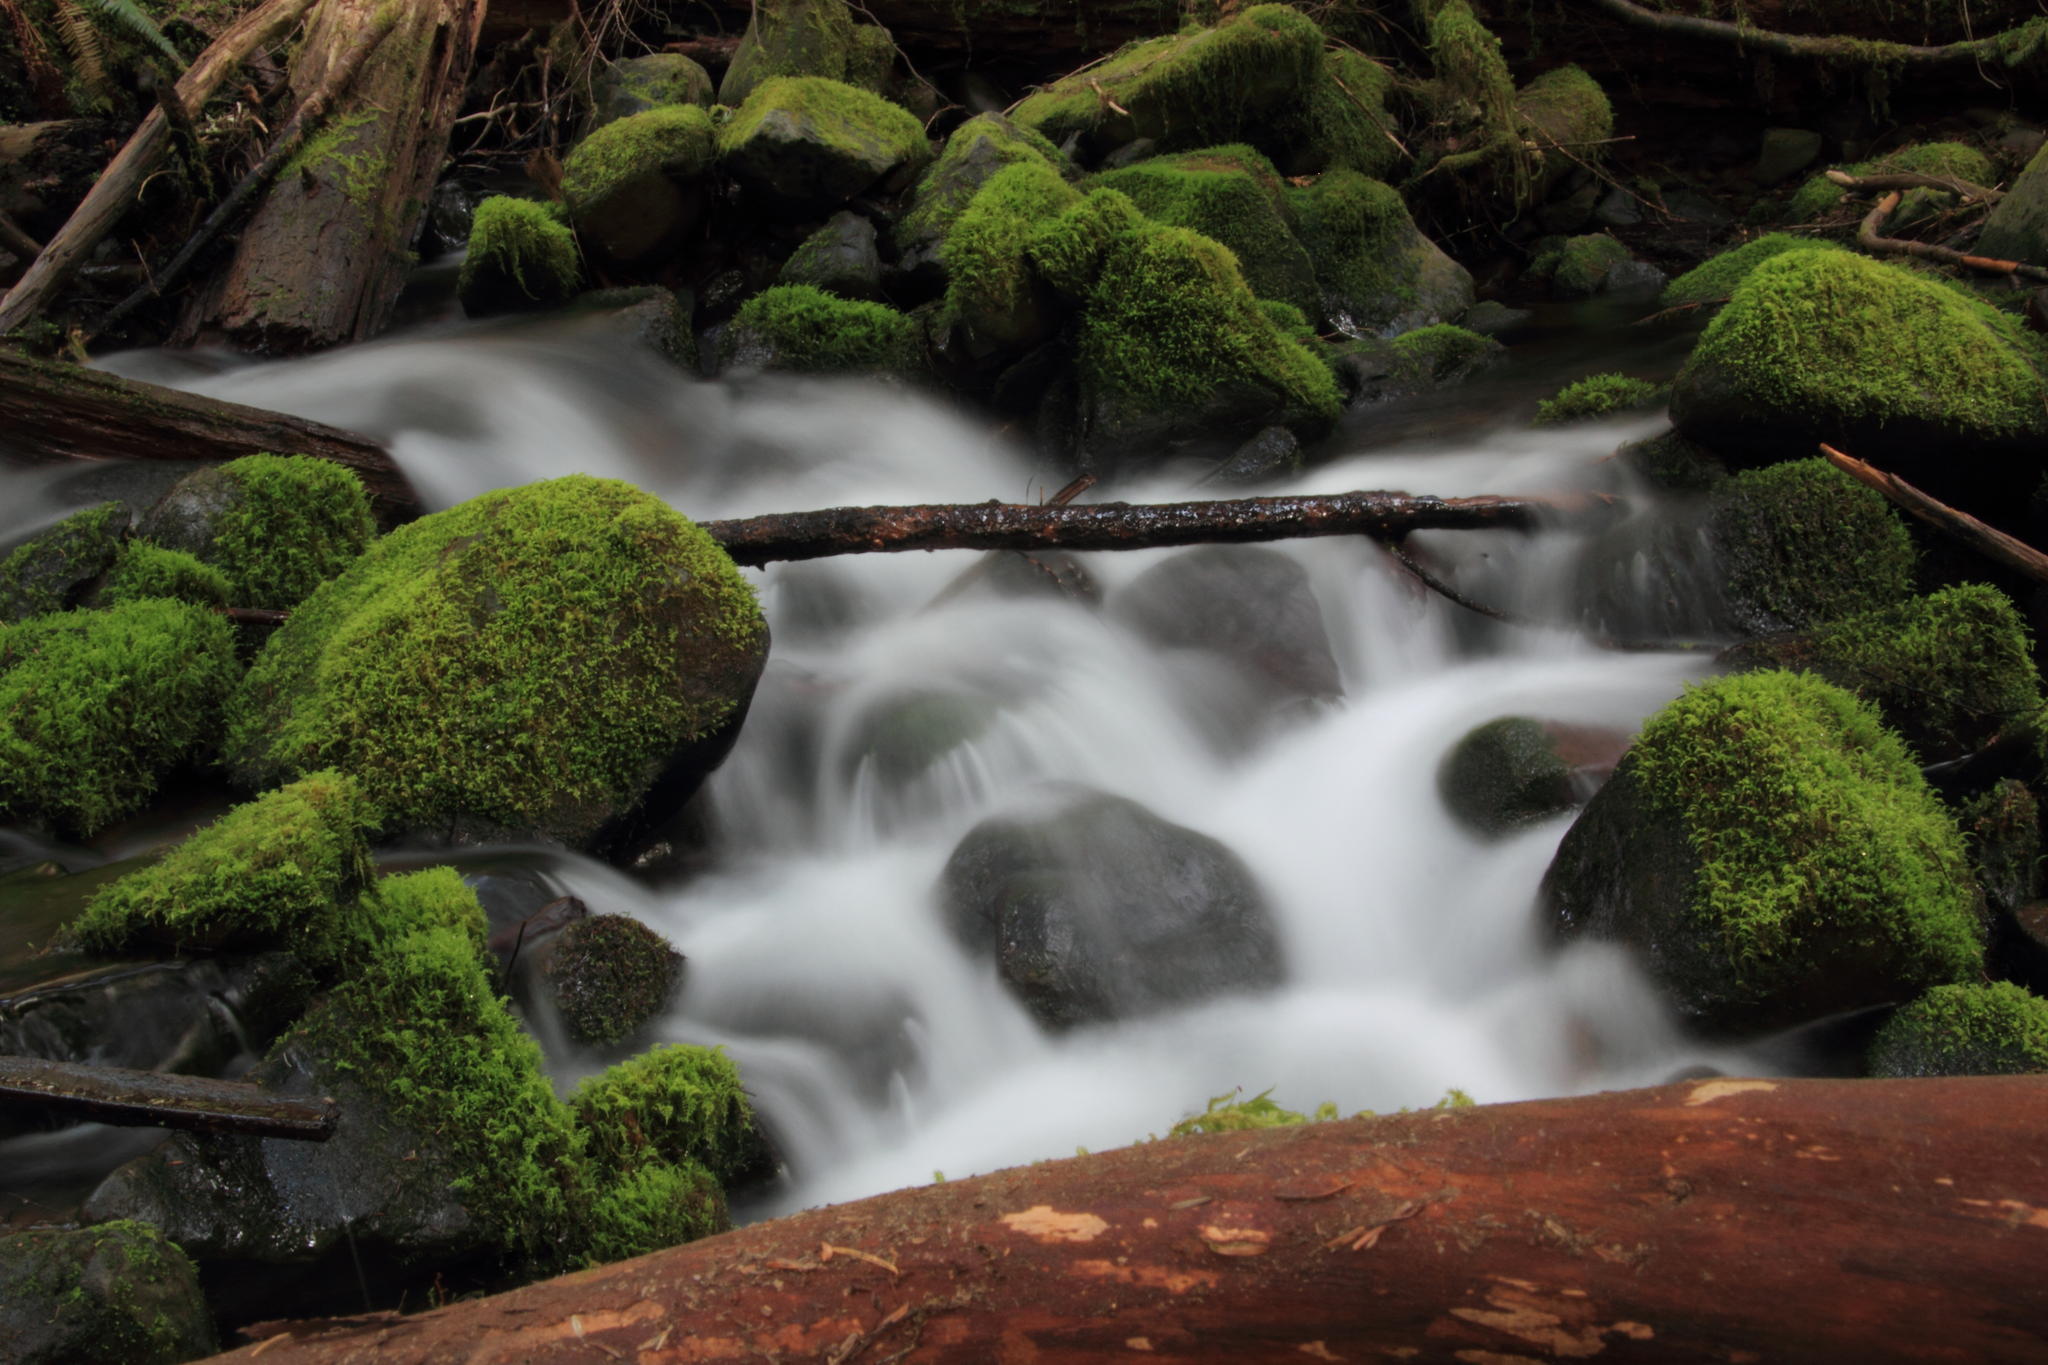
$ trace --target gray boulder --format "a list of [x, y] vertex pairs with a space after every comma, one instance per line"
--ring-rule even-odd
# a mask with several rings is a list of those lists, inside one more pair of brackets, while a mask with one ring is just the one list
[[855, 300], [878, 301], [882, 299], [882, 271], [875, 228], [867, 218], [849, 211], [841, 211], [802, 241], [780, 269], [778, 283], [810, 285], [840, 297]]

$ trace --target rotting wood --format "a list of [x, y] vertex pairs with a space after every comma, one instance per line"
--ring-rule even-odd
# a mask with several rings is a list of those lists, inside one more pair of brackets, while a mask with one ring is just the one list
[[2048, 1350], [2048, 1285], [2035, 1268], [2048, 1239], [2047, 1076], [1867, 1081], [1720, 1078], [1643, 1090], [1151, 1142], [799, 1213], [656, 1254], [395, 1321], [264, 1324], [261, 1343], [225, 1357], [288, 1365], [639, 1361], [640, 1365], [829, 1358], [851, 1340], [867, 1359], [911, 1362], [1405, 1360], [1432, 1362], [1593, 1358], [1618, 1364], [1682, 1360], [2038, 1362]]
[[125, 1126], [153, 1126], [217, 1134], [240, 1134], [320, 1142], [332, 1136], [340, 1112], [333, 1099], [284, 1098], [250, 1083], [15, 1056], [0, 1056], [0, 1104], [28, 1105], [86, 1121]]
[[1296, 495], [1160, 504], [1105, 503], [1071, 506], [988, 503], [839, 508], [704, 523], [704, 529], [743, 566], [860, 553], [886, 553], [943, 549], [1013, 549], [1119, 550], [1346, 535], [1387, 539], [1429, 529], [1528, 529], [1553, 522], [1610, 516], [1623, 509], [1619, 499], [1602, 493], [1447, 498], [1380, 491]]
[[1824, 443], [1818, 448], [1828, 461], [1852, 477], [1881, 493], [1901, 509], [1957, 539], [1983, 555], [2034, 580], [2048, 584], [2048, 554], [1990, 526], [1967, 513], [1943, 503], [1893, 473], [1879, 469]]
[[[141, 186], [170, 145], [171, 125], [160, 108], [152, 109], [63, 225], [0, 303], [0, 336], [12, 331], [39, 315], [78, 266], [131, 206]], [[312, 6], [315, 0], [269, 0], [233, 23], [191, 65], [175, 85], [176, 96], [189, 108], [198, 108], [251, 52], [284, 38]]]
[[332, 460], [353, 470], [363, 482], [381, 523], [388, 526], [419, 511], [417, 494], [381, 444], [367, 436], [288, 415], [199, 396], [66, 363], [38, 360], [0, 347], [0, 451], [35, 464], [54, 460], [119, 458], [219, 462], [254, 453], [304, 454]]
[[1985, 273], [2011, 275], [2048, 282], [2048, 269], [2015, 261], [1974, 256], [1934, 244], [1911, 241], [1882, 235], [1883, 225], [1901, 202], [1901, 191], [1893, 190], [1883, 195], [1861, 221], [1857, 237], [1858, 244], [1872, 253], [1908, 255]]

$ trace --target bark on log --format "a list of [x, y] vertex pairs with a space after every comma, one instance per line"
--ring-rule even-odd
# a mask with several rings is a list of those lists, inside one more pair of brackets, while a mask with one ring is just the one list
[[381, 445], [368, 437], [325, 424], [178, 391], [64, 363], [39, 361], [0, 347], [0, 451], [34, 464], [56, 460], [113, 458], [221, 461], [263, 452], [312, 455], [348, 466], [362, 479], [381, 523], [389, 525], [419, 511], [416, 493]]
[[[140, 187], [170, 144], [171, 127], [161, 109], [152, 109], [64, 225], [0, 303], [0, 336], [36, 317], [95, 246], [130, 207]], [[250, 53], [284, 37], [312, 5], [314, 0], [271, 0], [237, 20], [193, 62], [175, 86], [176, 95], [189, 108], [198, 108]]]
[[2048, 1243], [2048, 1076], [1886, 1081], [1712, 1080], [1639, 1091], [1169, 1140], [806, 1212], [652, 1255], [409, 1318], [267, 1326], [259, 1343], [223, 1358], [289, 1364], [565, 1361], [875, 1361], [1365, 1361], [1464, 1362], [1903, 1361], [2038, 1362], [2048, 1350], [2048, 1286], [2036, 1266]]
[[[1598, 8], [1639, 28], [1656, 33], [1736, 46], [1746, 50], [1779, 56], [1867, 65], [1874, 60], [1868, 41], [1840, 35], [1808, 35], [1773, 31], [1752, 25], [1646, 9], [1631, 0], [1591, 0]], [[1881, 55], [1884, 62], [1915, 70], [1966, 69], [1982, 64], [1995, 69], [2006, 65], [2002, 45], [2004, 33], [1938, 45], [1887, 43]]]
[[319, 88], [386, 4], [396, 6], [396, 25], [334, 107], [325, 130], [272, 185], [242, 234], [234, 256], [187, 308], [177, 336], [181, 342], [209, 341], [272, 354], [297, 353], [374, 336], [387, 323], [410, 268], [409, 248], [445, 155], [448, 137], [468, 79], [487, 0], [321, 0], [289, 77], [295, 104]]
[[[126, 130], [108, 121], [75, 119], [0, 126], [0, 210], [13, 218], [26, 234], [40, 238], [59, 229], [104, 164], [110, 139], [118, 139]], [[22, 261], [23, 268], [43, 249], [39, 246]]]
[[333, 1134], [339, 1111], [332, 1099], [286, 1099], [249, 1083], [31, 1058], [0, 1056], [0, 1105], [28, 1105], [61, 1113], [85, 1121], [127, 1126], [153, 1126], [199, 1132], [324, 1141]]
[[988, 503], [844, 508], [702, 523], [704, 528], [742, 566], [850, 554], [945, 549], [1006, 550], [1042, 549], [1119, 550], [1346, 535], [1388, 539], [1427, 529], [1525, 529], [1557, 520], [1609, 515], [1622, 509], [1619, 500], [1606, 494], [1448, 498], [1391, 492], [1353, 492], [1162, 504], [1107, 503], [1071, 506]]
[[1823, 443], [1819, 451], [1836, 467], [1879, 492], [1909, 514], [1946, 533], [1987, 557], [2036, 581], [2048, 583], [2048, 554], [1988, 525], [1973, 516], [1936, 499], [1895, 474], [1877, 468]]

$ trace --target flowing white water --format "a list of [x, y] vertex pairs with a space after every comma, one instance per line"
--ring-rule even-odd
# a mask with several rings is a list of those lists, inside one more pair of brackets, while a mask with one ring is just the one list
[[[1368, 541], [1309, 541], [1280, 547], [1307, 569], [1345, 686], [1343, 702], [1256, 728], [1205, 684], [1198, 664], [1075, 602], [941, 595], [973, 559], [963, 554], [847, 557], [754, 574], [775, 633], [774, 657], [736, 751], [708, 788], [718, 834], [710, 870], [655, 890], [581, 859], [559, 859], [559, 879], [596, 908], [631, 912], [668, 934], [689, 958], [689, 984], [663, 1035], [728, 1046], [784, 1146], [793, 1178], [782, 1202], [799, 1206], [1138, 1139], [1237, 1087], [1304, 1109], [1330, 1099], [1346, 1110], [1431, 1104], [1453, 1086], [1487, 1102], [1650, 1082], [1697, 1060], [1617, 953], [1546, 950], [1534, 906], [1536, 888], [1569, 816], [1494, 843], [1467, 834], [1440, 806], [1434, 776], [1444, 752], [1473, 725], [1508, 713], [1631, 730], [1701, 669], [1696, 657], [1601, 652], [1566, 631], [1499, 628], [1423, 591]], [[767, 379], [713, 386], [564, 330], [476, 332], [373, 346], [295, 364], [166, 377], [161, 358], [125, 357], [114, 367], [385, 436], [431, 505], [577, 470], [635, 481], [697, 518], [855, 503], [1031, 498], [1062, 481], [929, 400], [879, 388]], [[978, 820], [1029, 799], [1050, 781], [1104, 788], [1224, 841], [1249, 864], [1273, 906], [1289, 966], [1281, 989], [1127, 1023], [1049, 1037], [943, 931], [932, 888], [952, 847]], [[1502, 429], [1456, 450], [1411, 448], [1322, 464], [1299, 489], [1397, 488], [1446, 495], [1578, 488], [1619, 477], [1600, 461], [1628, 431], [1605, 426], [1536, 433]], [[1468, 590], [1534, 619], [1572, 620], [1570, 535], [1449, 532], [1414, 538], [1421, 551]], [[915, 776], [881, 771], [868, 753], [871, 716], [896, 698], [965, 697], [993, 719]], [[1168, 551], [1091, 558], [1108, 597]], [[1183, 483], [1117, 492], [1120, 497], [1190, 497]]]

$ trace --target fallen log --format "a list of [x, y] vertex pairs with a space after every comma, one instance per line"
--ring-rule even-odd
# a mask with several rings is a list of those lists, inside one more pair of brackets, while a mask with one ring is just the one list
[[288, 1098], [249, 1083], [24, 1057], [0, 1056], [0, 1105], [29, 1105], [86, 1121], [125, 1126], [153, 1126], [199, 1132], [324, 1141], [333, 1134], [340, 1113], [333, 1100]]
[[1993, 560], [2039, 582], [2048, 582], [2048, 555], [2039, 550], [1935, 498], [1895, 474], [1877, 468], [1823, 443], [1819, 451], [1836, 467], [1880, 493], [1909, 514], [1946, 533]]
[[1806, 35], [1773, 31], [1747, 24], [1648, 9], [1632, 0], [1591, 0], [1596, 7], [1640, 29], [1664, 35], [1700, 39], [1776, 56], [1825, 61], [1865, 67], [1881, 64], [1914, 70], [2004, 67], [2029, 50], [2018, 27], [2004, 32], [1940, 45], [1890, 43], [1843, 35]]
[[215, 462], [261, 452], [313, 455], [347, 466], [362, 479], [380, 521], [388, 526], [419, 511], [417, 495], [381, 445], [369, 437], [313, 421], [200, 396], [65, 363], [37, 360], [0, 347], [0, 451], [33, 463], [67, 459], [133, 458]]
[[258, 1343], [222, 1358], [298, 1364], [637, 1360], [641, 1364], [764, 1360], [966, 1362], [1045, 1360], [1530, 1362], [1566, 1358], [1612, 1361], [2039, 1361], [2048, 1349], [2048, 1286], [2035, 1267], [2048, 1242], [2048, 1160], [2037, 1139], [2048, 1119], [2048, 1076], [1879, 1081], [1717, 1079], [1635, 1091], [1159, 1141], [805, 1212], [640, 1258], [413, 1316], [252, 1328]]
[[1029, 549], [1120, 550], [1347, 535], [1389, 539], [1428, 529], [1526, 529], [1560, 520], [1605, 516], [1621, 511], [1621, 501], [1606, 493], [1448, 498], [1375, 491], [1162, 504], [1101, 503], [1076, 506], [988, 503], [842, 508], [702, 523], [705, 530], [742, 566], [859, 553], [887, 553], [942, 549], [1021, 550]]

